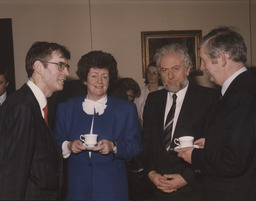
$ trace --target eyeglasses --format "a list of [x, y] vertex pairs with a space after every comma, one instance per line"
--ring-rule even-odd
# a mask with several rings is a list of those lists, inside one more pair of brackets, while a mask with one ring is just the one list
[[42, 61], [40, 59], [41, 62], [46, 63], [54, 64], [58, 66], [58, 70], [61, 71], [63, 71], [65, 68], [66, 67], [69, 72], [70, 67], [69, 64], [63, 63], [65, 62], [61, 62], [55, 63], [57, 62]]

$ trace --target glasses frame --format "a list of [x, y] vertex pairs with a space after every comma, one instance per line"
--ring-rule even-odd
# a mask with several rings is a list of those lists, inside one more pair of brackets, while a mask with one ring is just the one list
[[55, 62], [50, 62], [48, 61], [38, 60], [43, 63], [47, 63], [54, 64], [58, 66], [58, 69], [61, 73], [66, 67], [69, 72], [70, 68], [69, 64], [67, 64], [63, 62], [57, 62], [59, 63]]

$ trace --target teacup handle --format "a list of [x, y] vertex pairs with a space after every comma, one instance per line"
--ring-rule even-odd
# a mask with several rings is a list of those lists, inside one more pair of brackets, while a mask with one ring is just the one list
[[84, 135], [80, 135], [80, 140], [84, 142], [85, 142], [85, 138]]
[[178, 146], [180, 146], [179, 140], [180, 139], [176, 138], [174, 139], [174, 143]]

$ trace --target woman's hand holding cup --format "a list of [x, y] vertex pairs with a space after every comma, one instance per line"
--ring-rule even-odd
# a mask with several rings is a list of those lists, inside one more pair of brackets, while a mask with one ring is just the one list
[[100, 141], [99, 140], [97, 147], [94, 148], [93, 151], [98, 151], [102, 154], [104, 155], [108, 155], [109, 153], [113, 152], [113, 148], [114, 146], [113, 141], [109, 141], [109, 140], [104, 139]]
[[84, 147], [82, 142], [79, 140], [75, 140], [73, 141], [68, 143], [67, 146], [68, 150], [75, 154], [79, 153], [84, 150], [85, 150], [85, 147]]

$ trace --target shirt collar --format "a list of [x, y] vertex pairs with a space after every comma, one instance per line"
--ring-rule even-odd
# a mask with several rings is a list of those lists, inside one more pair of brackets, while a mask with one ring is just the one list
[[45, 96], [42, 91], [38, 88], [39, 87], [32, 82], [33, 81], [28, 80], [27, 84], [30, 88], [35, 96], [39, 104], [41, 109], [42, 109], [46, 106], [47, 102], [47, 100]]
[[7, 96], [7, 92], [6, 92], [0, 96], [0, 105], [2, 105], [5, 100]]
[[223, 84], [221, 91], [222, 96], [224, 96], [225, 93], [229, 86], [236, 77], [242, 73], [248, 70], [246, 69], [248, 68], [244, 67], [242, 68], [237, 71], [226, 80]]

